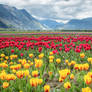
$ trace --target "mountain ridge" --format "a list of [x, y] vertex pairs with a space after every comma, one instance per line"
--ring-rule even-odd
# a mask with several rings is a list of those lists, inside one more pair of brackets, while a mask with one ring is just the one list
[[87, 17], [89, 18], [77, 19], [73, 19], [71, 20], [63, 26], [63, 30], [64, 29], [77, 30], [75, 29], [80, 30], [92, 30], [92, 17]]
[[11, 25], [12, 28], [22, 29], [29, 30], [39, 30], [44, 29], [44, 26], [41, 24], [34, 18], [24, 9], [20, 10], [22, 9], [18, 9], [15, 7], [11, 7], [7, 5], [0, 4], [0, 20], [6, 24], [7, 25]]

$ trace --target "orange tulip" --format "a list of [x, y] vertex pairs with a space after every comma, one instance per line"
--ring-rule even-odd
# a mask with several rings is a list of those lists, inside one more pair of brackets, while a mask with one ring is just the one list
[[45, 85], [44, 88], [44, 92], [50, 92], [50, 86], [49, 85]]
[[24, 72], [22, 71], [17, 71], [16, 74], [18, 78], [23, 78]]
[[68, 89], [72, 87], [71, 86], [70, 82], [66, 82], [65, 84], [64, 82], [64, 88]]
[[32, 71], [32, 76], [34, 77], [38, 77], [38, 71]]
[[7, 88], [9, 85], [9, 83], [8, 82], [4, 82], [3, 84], [3, 88]]

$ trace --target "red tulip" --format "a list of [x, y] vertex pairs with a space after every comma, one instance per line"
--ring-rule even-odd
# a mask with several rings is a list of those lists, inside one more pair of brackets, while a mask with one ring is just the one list
[[11, 49], [11, 53], [14, 53], [14, 49]]

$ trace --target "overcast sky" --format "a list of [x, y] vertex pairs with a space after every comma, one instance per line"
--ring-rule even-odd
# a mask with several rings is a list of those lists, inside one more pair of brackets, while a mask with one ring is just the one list
[[32, 15], [39, 19], [51, 19], [59, 21], [61, 21], [65, 22], [71, 19], [80, 19], [88, 17], [92, 17], [92, 0], [0, 0], [0, 3], [5, 4], [6, 4], [17, 7], [18, 8], [24, 8]]

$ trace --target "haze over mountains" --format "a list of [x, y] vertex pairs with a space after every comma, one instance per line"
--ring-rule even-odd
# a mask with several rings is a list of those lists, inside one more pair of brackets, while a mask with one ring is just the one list
[[14, 28], [18, 29], [31, 30], [49, 30], [53, 29], [51, 30], [55, 29], [54, 30], [58, 29], [62, 29], [75, 30], [91, 30], [92, 28], [92, 18], [90, 17], [91, 18], [79, 19], [73, 19], [69, 21], [70, 22], [63, 24], [65, 23], [59, 23], [51, 19], [40, 20], [35, 18], [24, 9], [17, 9], [17, 8], [6, 5], [0, 4], [0, 28]]
[[48, 29], [58, 29], [63, 27], [64, 25], [64, 23], [59, 23], [53, 20], [40, 20], [38, 21]]

